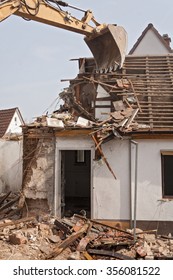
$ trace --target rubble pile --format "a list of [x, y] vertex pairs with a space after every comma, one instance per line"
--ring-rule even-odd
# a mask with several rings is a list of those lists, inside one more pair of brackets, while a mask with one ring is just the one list
[[[140, 127], [139, 124], [134, 121], [135, 116], [136, 116], [139, 109], [125, 108], [124, 109], [116, 111], [110, 113], [107, 119], [103, 121], [95, 120], [95, 121], [79, 116], [73, 115], [70, 113], [52, 113], [49, 117], [45, 115], [41, 116], [42, 117], [37, 117], [35, 121], [27, 125], [27, 127], [32, 128], [49, 127], [57, 130], [72, 129], [91, 129], [95, 133], [96, 133], [98, 137], [102, 142], [111, 136], [123, 139], [121, 133], [129, 132], [133, 130], [137, 130]], [[120, 103], [120, 100], [113, 103]]]
[[48, 215], [44, 215], [37, 217], [27, 217], [16, 220], [4, 219], [0, 221], [0, 244], [1, 248], [0, 253], [0, 259], [19, 259], [23, 260], [32, 259], [38, 259], [36, 260], [47, 259], [86, 260], [109, 259], [129, 260], [134, 259], [150, 260], [159, 259], [173, 259], [173, 236], [156, 236], [156, 232], [146, 233], [139, 229], [136, 229], [136, 238], [134, 239], [133, 230], [124, 230], [118, 227], [110, 226], [95, 220], [87, 219], [86, 217], [75, 214], [70, 218], [57, 219]]
[[[133, 131], [144, 130], [150, 130], [150, 126], [136, 121], [138, 114], [142, 112], [141, 106], [131, 80], [129, 79], [119, 79], [114, 77], [110, 79], [106, 76], [106, 80], [104, 79], [105, 75], [96, 80], [92, 77], [88, 78], [84, 76], [80, 77], [80, 81], [75, 79], [71, 83], [69, 87], [59, 94], [60, 99], [64, 102], [59, 109], [50, 114], [45, 115], [38, 117], [31, 123], [26, 126], [29, 128], [38, 128], [47, 127], [55, 130], [84, 129], [90, 129], [95, 133], [99, 146], [104, 141], [110, 140], [113, 137], [122, 139], [124, 135]], [[103, 108], [103, 118], [95, 118], [97, 108], [96, 104], [98, 95], [97, 88], [99, 84], [107, 93], [108, 97], [100, 98], [102, 102], [108, 101], [112, 104], [109, 112]], [[80, 91], [81, 95], [77, 94], [79, 83], [81, 86]], [[87, 89], [81, 87], [84, 83]]]

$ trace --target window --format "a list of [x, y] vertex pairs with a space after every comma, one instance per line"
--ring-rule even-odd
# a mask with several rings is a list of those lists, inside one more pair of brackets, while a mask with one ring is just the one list
[[85, 151], [83, 150], [79, 150], [75, 151], [75, 163], [78, 164], [85, 164], [86, 162]]
[[14, 118], [15, 125], [17, 125], [17, 117]]
[[162, 189], [163, 197], [168, 198], [173, 198], [173, 151], [161, 151], [161, 155], [162, 171]]

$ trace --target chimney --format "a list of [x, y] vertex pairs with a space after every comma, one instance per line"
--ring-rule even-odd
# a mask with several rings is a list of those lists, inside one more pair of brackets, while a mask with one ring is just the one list
[[168, 35], [169, 34], [163, 34], [162, 38], [163, 38], [169, 47], [170, 47], [171, 39]]

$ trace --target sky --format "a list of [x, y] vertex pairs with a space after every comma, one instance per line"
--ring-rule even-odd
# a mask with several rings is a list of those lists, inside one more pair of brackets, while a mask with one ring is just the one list
[[[91, 53], [84, 41], [82, 35], [33, 21], [27, 21], [17, 16], [12, 15], [0, 24], [0, 109], [6, 109], [14, 107], [19, 108], [25, 121], [30, 122], [36, 117], [46, 113], [50, 113], [59, 107], [59, 100], [58, 95], [64, 88], [68, 86], [68, 82], [61, 82], [62, 79], [72, 79], [76, 77], [78, 72], [78, 65], [76, 61], [69, 60], [81, 57], [92, 57]], [[173, 39], [173, 1], [171, 0], [110, 0], [103, 1], [95, 0], [68, 0], [69, 4], [85, 10], [91, 9], [98, 23], [116, 24], [124, 27], [128, 35], [128, 51], [130, 50], [148, 24], [151, 22], [161, 35], [166, 33]], [[69, 8], [64, 8], [80, 20], [84, 14]], [[171, 46], [173, 49], [173, 41]]]

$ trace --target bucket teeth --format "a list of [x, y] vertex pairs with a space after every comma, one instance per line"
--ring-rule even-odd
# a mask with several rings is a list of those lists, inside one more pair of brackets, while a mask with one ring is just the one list
[[[100, 33], [96, 32], [94, 33], [89, 37], [85, 37], [84, 39], [86, 43], [90, 49], [94, 57], [96, 64], [97, 67], [101, 72], [103, 68], [104, 72], [106, 72], [113, 71], [119, 67], [121, 68], [123, 64], [125, 57], [127, 45], [127, 34], [123, 27], [109, 24], [107, 27], [101, 30]], [[116, 63], [116, 68], [115, 65], [115, 61]]]

